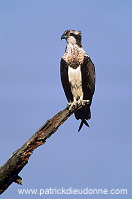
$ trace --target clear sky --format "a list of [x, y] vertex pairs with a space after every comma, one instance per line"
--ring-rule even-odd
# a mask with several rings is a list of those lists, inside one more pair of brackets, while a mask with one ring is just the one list
[[1, 0], [0, 3], [0, 165], [3, 165], [13, 152], [23, 145], [36, 131], [42, 125], [55, 114], [66, 107], [67, 102], [60, 81], [60, 59], [65, 50], [66, 42], [60, 39], [64, 31], [68, 29], [82, 30], [82, 42], [84, 49], [89, 55], [95, 64], [97, 76], [96, 89], [92, 106], [92, 118], [89, 122], [90, 128], [84, 126], [80, 133], [77, 132], [80, 121], [77, 121], [73, 116], [66, 121], [58, 130], [55, 134], [50, 137], [45, 144], [40, 147], [34, 152], [29, 161], [20, 174], [23, 179], [24, 184], [20, 186], [14, 183], [6, 191], [0, 198], [15, 198], [19, 199], [24, 198], [40, 198], [39, 195], [22, 195], [18, 194], [18, 188], [32, 189], [61, 188], [71, 188], [85, 189], [86, 187], [93, 189], [128, 189], [128, 195], [46, 195], [41, 197], [49, 199], [84, 199], [88, 198], [93, 199], [116, 199], [128, 199], [132, 198], [132, 156], [132, 80], [131, 76], [132, 72], [132, 0], [112, 0], [108, 1], [102, 0], [75, 0], [71, 1], [55, 0], [51, 1], [39, 0]]

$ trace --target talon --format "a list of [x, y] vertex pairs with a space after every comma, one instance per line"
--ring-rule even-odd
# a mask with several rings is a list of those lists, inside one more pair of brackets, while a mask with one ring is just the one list
[[72, 110], [73, 107], [77, 108], [75, 107], [77, 107], [77, 103], [75, 102], [71, 103], [71, 104], [69, 108], [69, 110]]
[[81, 105], [84, 106], [90, 102], [90, 100], [83, 100], [79, 99], [77, 103], [79, 104], [77, 105]]
[[78, 105], [82, 105], [82, 103], [83, 103], [81, 99], [79, 99], [77, 103]]
[[67, 105], [68, 109], [71, 111], [73, 107], [77, 108], [80, 104], [83, 106], [84, 106], [90, 102], [90, 100], [85, 100], [79, 99], [77, 102], [76, 100], [75, 98], [73, 102], [69, 102]]
[[84, 107], [85, 103], [87, 104], [91, 101], [89, 100], [84, 100], [83, 99], [82, 104]]
[[69, 109], [69, 110], [73, 110], [72, 109], [74, 106], [76, 109], [77, 105], [77, 102], [75, 97], [73, 101], [74, 102], [70, 102], [68, 103]]

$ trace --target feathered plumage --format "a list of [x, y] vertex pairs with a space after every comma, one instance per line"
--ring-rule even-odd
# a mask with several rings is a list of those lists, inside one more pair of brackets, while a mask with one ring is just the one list
[[93, 63], [90, 58], [85, 52], [82, 47], [81, 40], [81, 32], [79, 31], [72, 30], [68, 30], [66, 31], [65, 31], [61, 38], [62, 39], [66, 39], [67, 43], [66, 49], [64, 54], [61, 59], [60, 69], [61, 75], [61, 79], [64, 91], [68, 101], [70, 105], [70, 107], [75, 106], [77, 106], [78, 102], [83, 104], [83, 100], [89, 100], [89, 103], [77, 111], [75, 113], [76, 120], [81, 119], [81, 123], [79, 128], [79, 132], [80, 131], [84, 123], [86, 126], [89, 126], [86, 120], [90, 120], [91, 116], [90, 106], [92, 102], [92, 98], [95, 90], [95, 68]]

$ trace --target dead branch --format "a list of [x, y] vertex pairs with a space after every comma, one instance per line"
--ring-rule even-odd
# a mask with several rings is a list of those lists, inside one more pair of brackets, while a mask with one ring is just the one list
[[[22, 184], [22, 178], [18, 175], [23, 168], [28, 162], [29, 157], [30, 157], [35, 149], [39, 146], [45, 143], [47, 138], [48, 138], [57, 130], [59, 126], [65, 122], [75, 111], [82, 107], [82, 105], [79, 105], [78, 108], [74, 108], [71, 110], [70, 111], [66, 108], [58, 113], [52, 118], [45, 123], [26, 143], [20, 148], [12, 154], [8, 161], [0, 168], [0, 194], [1, 194], [14, 182], [19, 183], [17, 184]], [[86, 101], [85, 105], [87, 103]]]

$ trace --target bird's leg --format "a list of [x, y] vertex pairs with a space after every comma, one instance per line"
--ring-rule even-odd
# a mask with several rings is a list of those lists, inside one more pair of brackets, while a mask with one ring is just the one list
[[73, 102], [69, 102], [68, 105], [69, 110], [73, 110], [72, 109], [74, 106], [75, 108], [79, 105], [81, 104], [83, 106], [89, 103], [91, 101], [89, 100], [83, 100], [83, 95], [78, 99], [80, 100], [76, 100], [75, 96], [73, 99]]
[[76, 98], [74, 96], [73, 101], [74, 102], [70, 102], [68, 103], [69, 109], [70, 110], [72, 110], [73, 107], [77, 107], [77, 103], [78, 105]]
[[78, 106], [79, 104], [83, 105], [83, 95], [81, 95], [78, 101]]
[[80, 104], [84, 106], [86, 102], [87, 104], [91, 101], [89, 100], [83, 100], [83, 96], [82, 94], [78, 101], [78, 104]]

